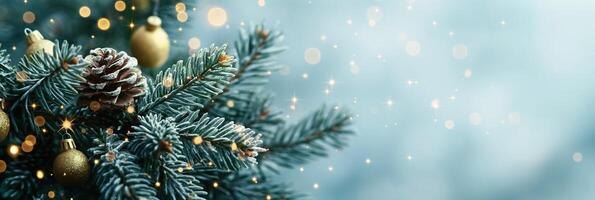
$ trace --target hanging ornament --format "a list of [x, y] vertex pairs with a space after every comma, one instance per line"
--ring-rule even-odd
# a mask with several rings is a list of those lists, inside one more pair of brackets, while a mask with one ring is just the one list
[[28, 45], [27, 49], [26, 50], [26, 55], [30, 56], [42, 51], [50, 55], [53, 55], [53, 49], [55, 45], [54, 43], [48, 40], [44, 39], [43, 35], [38, 31], [37, 30], [33, 31], [31, 29], [27, 28], [24, 31], [27, 39]]
[[74, 186], [83, 184], [87, 181], [89, 174], [90, 168], [87, 161], [87, 158], [83, 152], [77, 150], [75, 145], [74, 140], [69, 138], [61, 141], [60, 140], [61, 152], [54, 160], [53, 166], [54, 176], [57, 181], [61, 184], [65, 186]]
[[147, 20], [147, 24], [140, 27], [133, 32], [131, 39], [131, 49], [133, 56], [137, 58], [140, 65], [144, 67], [153, 68], [157, 68], [164, 64], [167, 59], [169, 54], [170, 42], [167, 34], [161, 27], [161, 19], [157, 16], [150, 16]]
[[9, 132], [10, 126], [10, 120], [7, 114], [3, 111], [4, 107], [4, 103], [2, 99], [0, 99], [0, 108], [1, 106], [0, 113], [0, 142], [2, 142], [7, 136]]

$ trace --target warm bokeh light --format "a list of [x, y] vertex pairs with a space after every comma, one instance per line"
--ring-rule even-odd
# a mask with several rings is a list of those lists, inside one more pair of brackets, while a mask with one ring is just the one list
[[192, 50], [196, 50], [200, 48], [201, 44], [201, 42], [199, 38], [197, 37], [193, 37], [189, 39], [188, 43], [188, 47]]
[[12, 144], [8, 146], [8, 150], [7, 150], [10, 157], [15, 158], [17, 155], [18, 157], [19, 151], [20, 153], [20, 148], [16, 145], [14, 144]]
[[31, 11], [27, 11], [23, 14], [22, 18], [24, 22], [30, 24], [34, 22], [36, 18], [35, 14]]
[[101, 30], [105, 31], [109, 29], [111, 25], [111, 24], [110, 20], [106, 18], [100, 18], [97, 22], [97, 27]]
[[185, 12], [186, 10], [186, 5], [182, 2], [180, 2], [176, 4], [175, 7], [176, 12]]
[[43, 171], [41, 170], [37, 170], [36, 173], [36, 177], [39, 179], [43, 179], [45, 175]]
[[91, 9], [87, 6], [81, 6], [79, 9], [79, 15], [84, 18], [86, 18], [90, 16], [91, 14]]
[[188, 20], [188, 16], [186, 12], [180, 12], [178, 13], [177, 14], [177, 19], [178, 21], [183, 23], [187, 21]]
[[305, 50], [304, 54], [304, 58], [306, 62], [306, 63], [314, 65], [319, 63], [321, 59], [321, 51], [317, 48], [309, 48]]
[[2, 173], [6, 171], [7, 167], [6, 162], [4, 160], [0, 160], [0, 173]]
[[465, 59], [467, 57], [468, 53], [468, 49], [466, 45], [462, 44], [458, 44], [454, 46], [452, 50], [452, 54], [455, 59]]
[[266, 1], [264, 0], [258, 0], [258, 4], [260, 7], [264, 7], [266, 5]]
[[201, 136], [197, 136], [193, 138], [193, 143], [197, 145], [202, 143], [203, 141], [203, 140]]
[[226, 11], [222, 8], [218, 7], [213, 7], [208, 10], [207, 18], [210, 25], [218, 27], [225, 25], [227, 21], [227, 15]]
[[406, 44], [406, 51], [408, 55], [412, 56], [416, 56], [420, 54], [421, 50], [421, 46], [419, 42], [417, 41], [408, 41]]
[[126, 3], [124, 1], [120, 0], [119, 0], [114, 3], [114, 7], [116, 11], [123, 12], [126, 8]]

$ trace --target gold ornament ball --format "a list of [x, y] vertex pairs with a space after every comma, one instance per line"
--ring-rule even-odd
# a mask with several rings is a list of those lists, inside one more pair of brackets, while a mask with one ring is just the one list
[[131, 39], [131, 50], [134, 57], [136, 57], [140, 65], [144, 67], [153, 68], [157, 68], [164, 64], [168, 58], [170, 46], [170, 42], [167, 34], [161, 27], [161, 19], [156, 16], [150, 16], [147, 21], [147, 24], [140, 27], [133, 32]]
[[29, 56], [33, 55], [41, 51], [42, 51], [50, 55], [53, 55], [53, 49], [55, 45], [54, 43], [46, 39], [45, 40], [43, 36], [38, 30], [32, 31], [29, 29], [25, 29], [26, 39], [27, 37], [28, 46], [26, 50], [26, 55]]
[[80, 185], [85, 183], [88, 179], [90, 168], [87, 161], [87, 158], [84, 153], [75, 149], [74, 141], [71, 139], [66, 139], [61, 141], [61, 147], [62, 151], [54, 160], [53, 166], [54, 176], [57, 181], [61, 184], [65, 186], [75, 186]]
[[8, 115], [2, 110], [0, 110], [0, 142], [2, 142], [8, 135], [10, 127], [10, 121]]

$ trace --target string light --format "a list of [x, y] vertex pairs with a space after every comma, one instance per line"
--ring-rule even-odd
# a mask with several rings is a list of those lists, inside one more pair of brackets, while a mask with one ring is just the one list
[[235, 102], [233, 100], [229, 100], [226, 102], [226, 106], [229, 108], [233, 108], [235, 106]]
[[238, 149], [238, 147], [236, 143], [234, 141], [230, 146], [231, 150], [233, 151], [237, 151]]
[[26, 140], [21, 144], [21, 150], [22, 148], [23, 152], [28, 153], [32, 151], [33, 149], [34, 144], [30, 141]]
[[254, 184], [258, 183], [257, 177], [253, 176], [251, 180]]
[[26, 81], [28, 78], [28, 74], [24, 71], [19, 71], [17, 72], [16, 73], [16, 79], [17, 81], [22, 83]]
[[213, 182], [212, 186], [213, 184], [213, 188], [218, 188], [219, 187], [219, 183], [217, 182]]
[[91, 9], [87, 6], [81, 6], [79, 9], [79, 15], [84, 18], [86, 18], [90, 16], [91, 14]]
[[52, 199], [55, 198], [55, 192], [53, 191], [49, 191], [48, 193], [48, 197]]
[[318, 189], [319, 188], [319, 184], [318, 183], [314, 183], [313, 186], [314, 189]]
[[155, 183], [155, 187], [159, 188], [161, 185], [162, 184], [158, 181], [156, 182]]

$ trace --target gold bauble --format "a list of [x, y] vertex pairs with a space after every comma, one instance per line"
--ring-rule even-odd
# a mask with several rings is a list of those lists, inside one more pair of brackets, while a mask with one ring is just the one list
[[134, 57], [136, 57], [140, 65], [144, 67], [153, 68], [157, 68], [164, 64], [168, 58], [170, 46], [170, 42], [167, 34], [161, 27], [161, 19], [156, 16], [150, 16], [147, 20], [147, 24], [138, 28], [133, 33], [131, 39], [131, 50]]
[[0, 142], [2, 142], [8, 135], [10, 127], [10, 121], [8, 115], [2, 110], [0, 110]]
[[26, 50], [26, 55], [30, 56], [42, 51], [50, 55], [53, 55], [53, 49], [55, 45], [54, 43], [48, 40], [44, 39], [43, 35], [38, 31], [37, 30], [33, 31], [32, 32], [29, 28], [25, 29], [26, 39], [27, 37], [28, 46]]
[[83, 152], [76, 150], [75, 142], [71, 139], [65, 139], [60, 142], [62, 151], [54, 160], [53, 166], [54, 176], [57, 181], [62, 185], [67, 186], [79, 186], [85, 183], [88, 179], [90, 168], [87, 161], [87, 158]]

